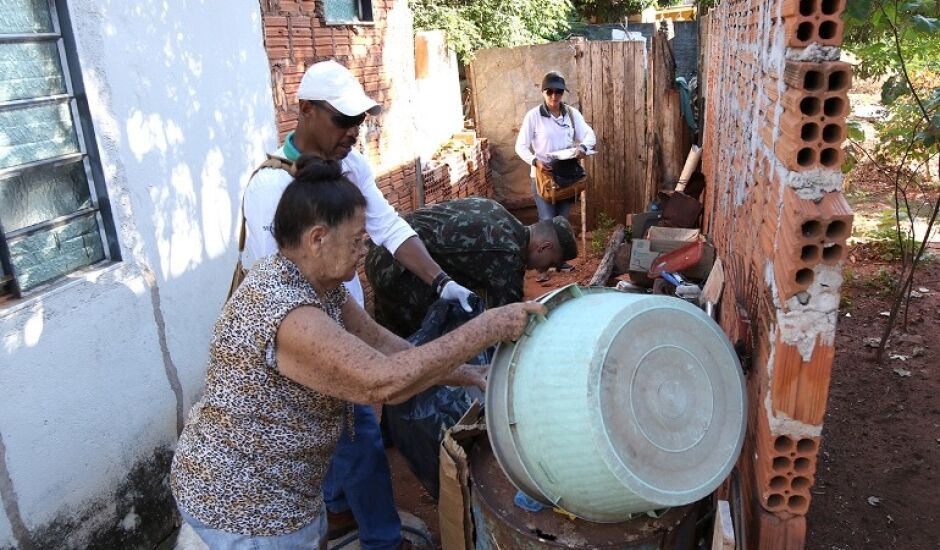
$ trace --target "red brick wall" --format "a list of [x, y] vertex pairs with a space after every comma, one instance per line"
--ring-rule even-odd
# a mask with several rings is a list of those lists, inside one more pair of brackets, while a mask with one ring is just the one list
[[721, 301], [721, 324], [733, 341], [739, 341], [749, 355], [748, 390], [751, 407], [748, 434], [740, 465], [747, 509], [750, 545], [764, 549], [802, 548], [827, 397], [834, 352], [833, 347], [847, 237], [851, 234], [852, 213], [842, 194], [841, 162], [852, 67], [838, 61], [845, 0], [726, 0], [703, 20], [706, 99], [702, 170], [707, 176], [706, 227], [724, 261], [726, 284]]

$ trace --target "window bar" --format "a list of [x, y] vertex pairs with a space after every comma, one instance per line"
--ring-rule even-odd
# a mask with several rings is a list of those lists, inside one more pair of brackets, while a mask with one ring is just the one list
[[65, 224], [74, 219], [95, 213], [97, 210], [92, 207], [88, 207], [56, 218], [7, 233], [6, 236], [7, 241], [13, 241], [21, 239], [32, 234], [40, 231], [57, 227]]
[[45, 96], [34, 98], [23, 99], [0, 102], [0, 109], [13, 109], [23, 107], [28, 107], [51, 103], [63, 102], [71, 99], [71, 96], [67, 94], [56, 94], [58, 95]]
[[15, 275], [9, 250], [2, 226], [0, 222], [0, 260], [5, 276], [0, 279], [0, 302], [4, 301], [7, 297], [16, 299], [20, 297], [20, 290]]
[[67, 165], [81, 160], [85, 156], [81, 153], [70, 153], [68, 154], [49, 158], [0, 169], [0, 179], [18, 174], [30, 170], [34, 168], [47, 166], [56, 167]]
[[61, 36], [58, 31], [51, 33], [18, 33], [4, 34], [0, 35], [0, 44], [49, 41], [58, 40]]
[[110, 199], [107, 189], [94, 129], [93, 121], [88, 104], [86, 91], [82, 80], [71, 78], [72, 71], [81, 76], [81, 67], [70, 17], [65, 0], [48, 0], [53, 16], [54, 29], [61, 34], [60, 48], [63, 70], [66, 76], [67, 90], [75, 99], [74, 104], [78, 112], [78, 118], [73, 126], [81, 128], [81, 136], [82, 150], [86, 152], [88, 163], [85, 170], [90, 169], [93, 176], [89, 181], [99, 215], [100, 228], [104, 231], [107, 239], [103, 242], [107, 256], [113, 261], [121, 261], [121, 254]]

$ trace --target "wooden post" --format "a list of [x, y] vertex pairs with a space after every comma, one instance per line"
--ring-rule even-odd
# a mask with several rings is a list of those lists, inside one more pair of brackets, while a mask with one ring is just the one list
[[582, 191], [580, 194], [581, 210], [581, 231], [582, 251], [582, 255], [586, 257], [588, 252], [586, 242], [587, 220], [587, 212], [585, 198], [586, 200], [586, 191]]

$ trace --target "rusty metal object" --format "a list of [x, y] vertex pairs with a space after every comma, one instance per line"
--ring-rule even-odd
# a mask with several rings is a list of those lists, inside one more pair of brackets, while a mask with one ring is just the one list
[[697, 504], [669, 509], [659, 519], [644, 515], [624, 523], [594, 523], [560, 514], [548, 508], [536, 513], [527, 512], [514, 505], [513, 500], [517, 490], [504, 475], [491, 450], [487, 438], [477, 438], [470, 456], [472, 506], [476, 535], [476, 550], [578, 549], [645, 550], [661, 549], [688, 550], [695, 548], [696, 532]]

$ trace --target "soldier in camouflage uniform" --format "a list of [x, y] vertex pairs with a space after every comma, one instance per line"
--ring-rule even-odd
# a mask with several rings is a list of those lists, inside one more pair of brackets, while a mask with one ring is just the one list
[[[458, 283], [486, 297], [489, 308], [523, 300], [524, 273], [527, 268], [542, 270], [577, 257], [577, 247], [571, 226], [564, 217], [544, 220], [527, 227], [494, 200], [467, 197], [421, 208], [403, 217], [417, 233], [435, 261]], [[433, 289], [421, 281], [399, 263], [382, 247], [372, 246], [366, 258], [365, 268], [367, 277], [374, 290], [376, 321], [401, 336], [406, 337], [418, 329], [430, 305], [438, 298]]]

